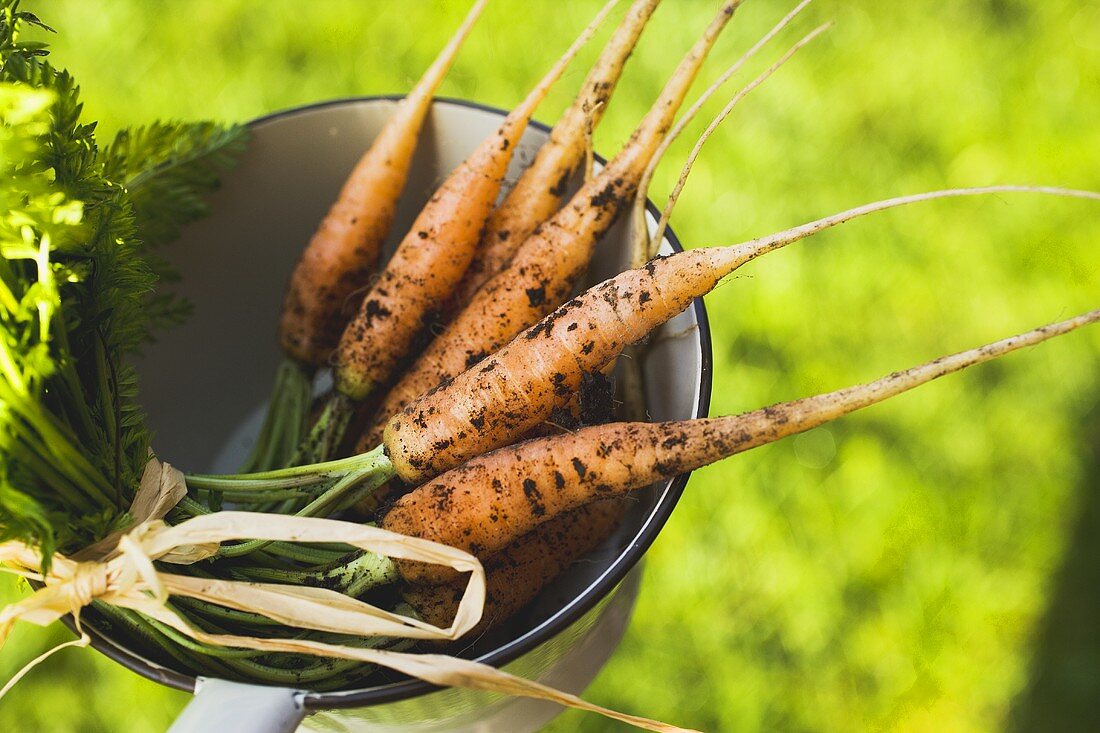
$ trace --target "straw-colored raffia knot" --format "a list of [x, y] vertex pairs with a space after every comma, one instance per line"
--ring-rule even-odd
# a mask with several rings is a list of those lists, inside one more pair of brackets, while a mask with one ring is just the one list
[[93, 600], [106, 595], [109, 585], [106, 566], [98, 563], [76, 563], [71, 581], [68, 587], [72, 600], [71, 610], [75, 615], [83, 608], [91, 604]]

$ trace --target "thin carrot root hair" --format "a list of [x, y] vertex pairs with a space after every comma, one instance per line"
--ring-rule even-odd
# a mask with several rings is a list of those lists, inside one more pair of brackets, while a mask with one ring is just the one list
[[582, 374], [599, 369], [618, 356], [626, 345], [637, 342], [719, 284], [724, 278], [749, 261], [828, 228], [877, 211], [933, 199], [1014, 191], [1100, 200], [1100, 193], [1061, 188], [1026, 186], [991, 186], [971, 189], [951, 189], [895, 198], [868, 204], [742, 244], [694, 249], [651, 260], [645, 267], [624, 272], [597, 285], [561, 307], [490, 356], [458, 375], [455, 379], [411, 403], [388, 422], [383, 438], [396, 472], [405, 480], [419, 482], [462, 464], [473, 457], [515, 441], [545, 419], [577, 389]]
[[[795, 19], [813, 0], [803, 0], [786, 15], [713, 82], [685, 112], [667, 134], [643, 173], [631, 213], [631, 237], [633, 252], [631, 261], [634, 267], [638, 267], [657, 253], [651, 251], [651, 239], [646, 219], [646, 204], [655, 172], [668, 149], [679, 137], [687, 126], [692, 122], [706, 103], [766, 45]], [[661, 238], [652, 238], [659, 246]]]
[[584, 163], [583, 180], [586, 184], [591, 181], [594, 175], [595, 154], [594, 146], [595, 115], [605, 104], [605, 102], [597, 102], [595, 110], [585, 109], [585, 117], [584, 154]]
[[797, 42], [773, 65], [751, 82], [738, 91], [727, 104], [711, 121], [695, 143], [680, 172], [677, 182], [669, 195], [652, 239], [647, 260], [658, 254], [654, 249], [663, 239], [672, 212], [687, 182], [691, 170], [706, 142], [729, 116], [737, 105], [752, 91], [762, 84], [785, 64], [800, 50], [832, 26], [831, 21], [816, 28]]
[[870, 214], [922, 202], [948, 198], [999, 194], [1004, 193], [1027, 193], [1096, 201], [1100, 201], [1100, 192], [1062, 187], [1027, 185], [992, 185], [988, 186], [946, 189], [885, 199], [856, 207], [776, 233], [761, 237], [742, 244], [729, 246], [724, 249], [735, 250], [747, 261], [833, 227]]
[[[447, 544], [487, 557], [538, 526], [590, 502], [629, 492], [797, 433], [801, 433], [954, 372], [983, 363], [1100, 321], [1100, 309], [890, 374], [877, 380], [802, 399], [777, 404], [735, 416], [656, 423], [615, 423], [510, 446], [479, 457], [432, 480], [399, 500], [384, 518], [385, 528]], [[454, 572], [439, 572], [436, 567], [413, 563], [399, 563], [399, 571], [414, 582], [451, 581]], [[507, 522], [492, 521], [498, 516], [508, 518]]]

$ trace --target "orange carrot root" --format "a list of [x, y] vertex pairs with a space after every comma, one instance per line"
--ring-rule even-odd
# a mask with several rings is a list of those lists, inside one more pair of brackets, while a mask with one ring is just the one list
[[[629, 503], [617, 498], [586, 505], [543, 524], [484, 562], [487, 578], [485, 609], [480, 623], [466, 635], [466, 639], [474, 638], [509, 619], [530, 603], [543, 589], [576, 561], [596, 547], [613, 533]], [[402, 596], [419, 614], [424, 621], [446, 628], [451, 624], [465, 590], [465, 583], [437, 586], [406, 586]]]
[[388, 382], [408, 351], [452, 293], [469, 264], [481, 233], [496, 201], [508, 165], [534, 111], [567, 66], [618, 1], [611, 0], [521, 104], [507, 116], [497, 131], [486, 139], [448, 178], [429, 201], [365, 298], [355, 319], [346, 327], [335, 353], [335, 381], [338, 392], [358, 401]]
[[597, 242], [633, 195], [639, 179], [679, 108], [710, 49], [730, 20], [742, 0], [727, 0], [702, 36], [683, 59], [660, 96], [618, 156], [576, 194], [569, 203], [525, 241], [507, 268], [485, 284], [441, 336], [435, 339], [389, 393], [379, 410], [374, 428], [365, 435], [364, 442], [379, 436], [386, 421], [412, 400], [454, 376], [504, 344], [566, 299], [586, 270]]
[[294, 270], [285, 296], [279, 330], [280, 345], [287, 355], [298, 362], [316, 367], [325, 365], [348, 320], [347, 306], [355, 307], [359, 301], [353, 295], [364, 286], [377, 265], [382, 245], [392, 225], [398, 198], [404, 188], [419, 135], [435, 94], [488, 0], [477, 0], [452, 38], [410, 93], [397, 104], [397, 108], [371, 146], [356, 165], [336, 200], [307, 246]]
[[[915, 388], [943, 376], [976, 365], [1100, 321], [1100, 309], [1079, 316], [891, 374], [871, 382], [734, 416], [659, 423], [618, 423], [584, 429], [575, 433], [529, 441], [483, 455], [434, 479], [399, 500], [383, 520], [384, 528], [461, 548], [486, 558], [527, 532], [564, 513], [595, 500], [625, 493], [806, 430]], [[414, 583], [450, 581], [455, 575], [421, 564], [401, 564], [402, 575]]]
[[577, 389], [582, 375], [600, 368], [618, 355], [627, 344], [637, 342], [715, 287], [726, 276], [753, 259], [811, 235], [863, 215], [916, 202], [956, 196], [1021, 191], [1100, 200], [1100, 194], [1047, 187], [997, 186], [972, 189], [954, 189], [897, 198], [862, 206], [782, 232], [739, 245], [691, 250], [652, 260], [643, 268], [628, 271], [597, 285], [567, 303], [490, 356], [458, 375], [454, 380], [412, 402], [388, 422], [383, 439], [398, 475], [408, 482], [417, 483], [459, 465], [473, 457], [516, 440], [545, 419]]
[[629, 56], [660, 0], [635, 0], [622, 22], [589, 73], [578, 96], [552, 129], [549, 140], [542, 146], [534, 160], [490, 218], [476, 254], [455, 293], [449, 312], [460, 310], [486, 281], [506, 266], [518, 248], [536, 228], [558, 210], [570, 179], [587, 150], [586, 142], [592, 130], [600, 121]]

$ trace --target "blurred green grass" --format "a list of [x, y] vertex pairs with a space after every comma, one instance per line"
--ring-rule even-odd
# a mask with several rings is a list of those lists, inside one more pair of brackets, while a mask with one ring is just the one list
[[[1084, 419], [1096, 403], [1100, 334], [1093, 329], [943, 381], [839, 423], [698, 472], [652, 552], [637, 614], [622, 648], [587, 694], [595, 702], [705, 730], [814, 730], [979, 731], [1042, 726], [1042, 684], [1025, 696], [1041, 632], [1084, 493], [1097, 488], [1086, 445], [1098, 441], [1095, 423]], [[706, 147], [672, 223], [688, 246], [738, 241], [877, 198], [948, 186], [1019, 181], [1100, 189], [1100, 2], [971, 0], [942, 4], [818, 1], [800, 28], [834, 18], [836, 26], [751, 97]], [[723, 414], [839, 386], [1094, 307], [1100, 287], [1100, 220], [1094, 204], [1005, 196], [926, 205], [857, 222], [756, 262], [708, 298], [715, 339], [716, 387], [712, 414]], [[195, 0], [185, 3], [59, 1], [26, 3], [58, 29], [54, 60], [73, 71], [85, 90], [86, 112], [106, 130], [159, 117], [247, 119], [277, 109], [333, 97], [404, 91], [426, 65], [465, 10], [465, 2]], [[0, 729], [26, 731], [162, 731], [186, 697], [140, 679], [94, 654], [66, 651], [37, 670], [0, 704]], [[514, 104], [597, 8], [596, 0], [561, 3], [494, 0], [441, 92], [504, 107]], [[650, 27], [596, 136], [597, 150], [614, 152], [716, 5], [712, 0], [666, 0]], [[794, 3], [756, 0], [747, 3], [717, 49], [703, 80], [712, 79]], [[3, 677], [65, 633], [21, 627], [0, 660]], [[584, 73], [579, 63], [539, 114], [552, 122]], [[1064, 672], [1084, 696], [1099, 683], [1095, 657]], [[556, 731], [611, 729], [601, 718], [568, 713], [552, 726]], [[654, 194], [668, 192], [677, 163], [662, 169]], [[692, 142], [673, 146], [669, 161], [682, 160]]]

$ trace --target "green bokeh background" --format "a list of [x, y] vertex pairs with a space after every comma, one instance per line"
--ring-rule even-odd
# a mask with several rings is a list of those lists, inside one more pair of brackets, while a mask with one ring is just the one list
[[[1085, 730], [1100, 717], [1098, 419], [1100, 330], [1092, 329], [940, 382], [835, 424], [696, 473], [672, 520], [653, 547], [637, 614], [621, 649], [587, 694], [595, 702], [705, 730]], [[1003, 182], [1040, 183], [1100, 189], [1100, 2], [1073, 0], [963, 0], [935, 3], [817, 0], [799, 26], [804, 30], [831, 18], [837, 25], [747, 100], [706, 148], [673, 220], [688, 246], [740, 241], [877, 198], [935, 188]], [[836, 387], [1100, 305], [1100, 215], [1095, 204], [1015, 195], [928, 204], [859, 221], [755, 262], [708, 298], [714, 334], [716, 383], [712, 414], [724, 414]], [[194, 0], [187, 2], [61, 0], [25, 3], [56, 28], [55, 58], [82, 82], [87, 114], [106, 130], [159, 117], [242, 119], [335, 96], [406, 91], [455, 26], [466, 2], [330, 0]], [[0, 731], [162, 731], [187, 698], [118, 668], [96, 654], [66, 651], [39, 668], [0, 704]], [[597, 1], [493, 0], [441, 93], [500, 106], [513, 105], [594, 12]], [[614, 152], [715, 7], [715, 0], [664, 0], [596, 136], [597, 150]], [[794, 3], [750, 0], [719, 44], [704, 76], [713, 79]], [[0, 658], [1, 677], [67, 634], [21, 626]], [[539, 113], [552, 122], [584, 74], [579, 63]], [[552, 726], [557, 731], [614, 729], [598, 717], [567, 713]], [[653, 191], [663, 197], [691, 141], [675, 145]], [[779, 54], [782, 42], [762, 55], [758, 69]]]

